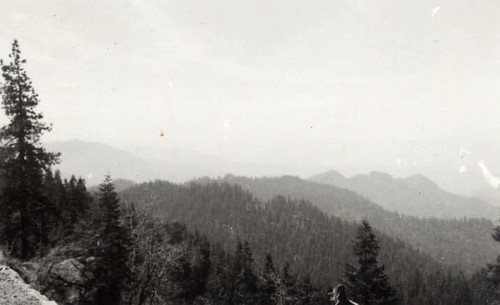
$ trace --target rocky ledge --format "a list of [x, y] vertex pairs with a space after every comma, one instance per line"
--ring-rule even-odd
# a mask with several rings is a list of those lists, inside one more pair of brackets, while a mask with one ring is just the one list
[[53, 301], [49, 301], [47, 298], [22, 280], [18, 273], [4, 265], [0, 265], [0, 305], [58, 305]]

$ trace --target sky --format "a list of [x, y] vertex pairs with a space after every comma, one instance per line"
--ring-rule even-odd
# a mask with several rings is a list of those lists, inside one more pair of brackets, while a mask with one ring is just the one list
[[493, 182], [500, 173], [500, 2], [493, 0], [349, 1], [327, 0], [121, 0], [117, 1], [77, 0], [17, 0], [4, 3], [0, 12], [0, 57], [6, 59], [13, 40], [18, 38], [28, 72], [41, 99], [39, 107], [54, 130], [43, 138], [47, 141], [78, 139], [105, 143], [124, 148], [140, 145], [186, 149], [238, 162], [279, 165], [277, 171], [303, 176], [335, 168], [348, 175], [376, 170], [402, 175], [420, 173], [443, 177], [451, 170], [460, 174], [471, 165], [486, 170]]

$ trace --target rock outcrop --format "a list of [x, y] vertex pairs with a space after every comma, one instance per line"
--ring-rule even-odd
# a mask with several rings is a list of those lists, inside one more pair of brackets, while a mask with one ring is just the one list
[[53, 301], [49, 301], [45, 296], [41, 294], [23, 281], [19, 274], [12, 269], [4, 265], [0, 265], [0, 305], [57, 305], [57, 303]]
[[89, 275], [84, 273], [84, 264], [79, 260], [75, 258], [70, 258], [51, 265], [46, 272], [44, 284], [44, 291], [55, 300], [65, 305], [78, 304], [84, 299], [89, 292], [85, 285], [88, 280]]

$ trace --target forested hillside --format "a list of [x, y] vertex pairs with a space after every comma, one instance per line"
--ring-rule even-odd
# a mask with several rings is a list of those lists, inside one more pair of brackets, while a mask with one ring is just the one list
[[[270, 252], [278, 265], [282, 266], [289, 261], [298, 274], [305, 275], [310, 274], [314, 282], [324, 289], [337, 283], [343, 276], [346, 263], [353, 263], [351, 243], [355, 235], [356, 225], [352, 222], [346, 221], [334, 216], [329, 216], [304, 200], [294, 200], [279, 196], [264, 202], [254, 198], [252, 194], [238, 186], [222, 183], [193, 184], [184, 186], [159, 181], [133, 186], [121, 193], [122, 200], [129, 204], [134, 203], [137, 208], [144, 208], [158, 218], [184, 223], [191, 229], [195, 229], [207, 235], [209, 239], [222, 245], [227, 249], [232, 249], [238, 240], [247, 239], [252, 246], [258, 265], [263, 265], [264, 253]], [[456, 271], [444, 267], [429, 256], [408, 246], [401, 241], [379, 232], [381, 243], [381, 260], [386, 266], [386, 270], [394, 286], [405, 304], [470, 304], [466, 279]]]
[[[361, 196], [351, 191], [332, 186], [315, 183], [295, 177], [286, 176], [278, 178], [250, 178], [229, 175], [220, 180], [240, 185], [261, 200], [267, 200], [277, 195], [287, 196], [298, 199], [304, 199], [315, 205], [328, 214], [350, 220], [359, 220], [366, 217], [375, 228], [391, 236], [402, 240], [408, 244], [429, 254], [436, 260], [445, 264], [460, 266], [469, 272], [474, 272], [489, 262], [493, 261], [500, 250], [499, 245], [492, 240], [491, 235], [494, 226], [491, 221], [484, 219], [467, 219], [445, 220], [433, 218], [426, 219], [402, 215], [385, 210]], [[206, 179], [199, 179], [200, 182], [210, 182]]]

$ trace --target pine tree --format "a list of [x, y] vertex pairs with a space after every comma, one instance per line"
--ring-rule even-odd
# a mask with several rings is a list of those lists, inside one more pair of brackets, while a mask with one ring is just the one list
[[108, 305], [121, 304], [121, 294], [130, 273], [128, 262], [131, 245], [131, 240], [130, 233], [127, 227], [120, 222], [120, 205], [111, 179], [108, 174], [99, 188], [99, 199], [100, 213], [98, 221], [99, 229], [90, 254], [96, 257], [96, 261], [94, 273], [97, 278], [96, 286], [98, 287], [97, 304]]
[[297, 295], [299, 302], [299, 304], [313, 304], [313, 300], [314, 288], [311, 282], [311, 278], [310, 274], [306, 273], [307, 274], [302, 275], [297, 286]]
[[74, 226], [76, 224], [78, 216], [75, 209], [74, 204], [76, 200], [76, 179], [74, 175], [72, 175], [69, 180], [65, 179], [63, 184], [64, 190], [66, 197], [64, 201], [60, 202], [61, 204], [60, 210], [61, 212], [64, 235], [68, 237], [72, 235]]
[[46, 227], [49, 233], [46, 237], [47, 239], [41, 241], [50, 247], [53, 247], [58, 242], [60, 238], [58, 230], [59, 230], [59, 223], [61, 222], [60, 211], [58, 208], [58, 203], [60, 199], [58, 182], [57, 178], [61, 179], [57, 170], [55, 176], [52, 172], [50, 168], [45, 171], [43, 183], [44, 197], [47, 203], [46, 217], [43, 219], [45, 223], [42, 227]]
[[368, 221], [363, 220], [358, 228], [356, 240], [353, 249], [359, 263], [355, 266], [348, 265], [346, 275], [346, 284], [349, 294], [354, 301], [361, 304], [380, 305], [386, 305], [397, 304], [397, 298], [395, 292], [389, 283], [388, 278], [384, 271], [384, 266], [379, 266], [378, 259], [379, 243]]
[[205, 294], [207, 286], [208, 279], [210, 272], [211, 265], [210, 258], [210, 244], [206, 236], [201, 236], [196, 231], [193, 242], [194, 250], [192, 262], [192, 269], [193, 281], [191, 290], [193, 297], [197, 297]]
[[4, 82], [1, 88], [2, 103], [6, 116], [10, 119], [9, 123], [0, 129], [0, 142], [2, 146], [2, 172], [3, 188], [1, 192], [0, 205], [2, 229], [2, 239], [12, 248], [12, 254], [23, 259], [27, 259], [36, 254], [37, 247], [43, 247], [48, 235], [47, 228], [48, 201], [43, 190], [43, 179], [44, 171], [57, 162], [58, 155], [47, 151], [40, 145], [40, 137], [46, 132], [50, 131], [51, 127], [42, 122], [43, 115], [35, 110], [39, 102], [38, 96], [35, 92], [24, 68], [25, 60], [21, 58], [18, 42], [14, 40], [9, 64], [2, 64], [2, 74]]
[[298, 293], [296, 287], [296, 281], [297, 283], [296, 277], [292, 272], [289, 262], [286, 262], [282, 270], [282, 281], [286, 294], [284, 298], [285, 300], [285, 304], [295, 304]]
[[66, 211], [66, 205], [69, 200], [68, 190], [62, 178], [59, 170], [56, 170], [54, 174], [54, 185], [50, 188], [46, 189], [52, 194], [57, 215], [58, 221], [53, 224], [57, 224], [56, 233], [54, 238], [58, 241], [67, 239], [67, 236], [65, 231], [66, 223], [65, 219]]
[[68, 182], [65, 179], [64, 186], [65, 200], [60, 202], [60, 209], [62, 217], [62, 222], [64, 226], [64, 231], [65, 235], [71, 238], [74, 237], [75, 229], [79, 222], [81, 220], [86, 218], [90, 205], [91, 198], [86, 189], [85, 182], [82, 178], [77, 179], [73, 174]]
[[231, 257], [227, 255], [223, 248], [219, 244], [215, 244], [213, 251], [213, 267], [210, 276], [208, 284], [208, 290], [209, 296], [213, 304], [229, 304], [232, 297], [232, 289], [230, 279], [230, 267]]
[[278, 276], [275, 269], [271, 253], [268, 252], [266, 255], [264, 269], [262, 274], [263, 278], [261, 290], [262, 297], [261, 298], [261, 304], [269, 305], [274, 304], [279, 304], [283, 302], [281, 292], [281, 281]]
[[253, 259], [249, 243], [246, 240], [243, 245], [239, 241], [235, 253], [233, 270], [234, 288], [233, 303], [238, 305], [241, 304], [255, 304], [255, 300], [257, 289], [257, 277], [253, 270]]

